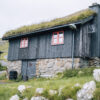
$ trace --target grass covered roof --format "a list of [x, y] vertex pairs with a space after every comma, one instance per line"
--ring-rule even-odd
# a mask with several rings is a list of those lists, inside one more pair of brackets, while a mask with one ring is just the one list
[[68, 16], [62, 17], [64, 18], [59, 18], [52, 20], [48, 22], [43, 22], [39, 24], [35, 24], [27, 26], [24, 26], [17, 29], [6, 32], [3, 37], [4, 38], [11, 36], [13, 36], [18, 34], [21, 35], [19, 34], [24, 34], [28, 32], [32, 32], [38, 30], [52, 27], [60, 25], [68, 24], [76, 22], [89, 17], [97, 13], [95, 13], [95, 12], [89, 9], [85, 9], [85, 10], [80, 11]]

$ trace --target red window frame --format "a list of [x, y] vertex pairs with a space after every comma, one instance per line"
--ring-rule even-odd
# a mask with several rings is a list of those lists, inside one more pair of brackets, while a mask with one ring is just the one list
[[[53, 32], [52, 39], [52, 43], [50, 44], [55, 45], [64, 44], [64, 35], [64, 31], [57, 31], [58, 32]], [[54, 35], [55, 34], [57, 34], [57, 38], [55, 39], [57, 39], [57, 43], [54, 43], [54, 38], [55, 40]], [[63, 34], [63, 36], [61, 37], [59, 36], [60, 32], [62, 32]], [[58, 41], [62, 38], [63, 39], [62, 43], [61, 43]]]
[[20, 48], [24, 48], [28, 47], [28, 38], [22, 38], [20, 44]]

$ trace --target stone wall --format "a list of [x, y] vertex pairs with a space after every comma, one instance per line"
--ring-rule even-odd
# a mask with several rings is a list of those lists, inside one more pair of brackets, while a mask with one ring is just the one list
[[[51, 77], [60, 72], [62, 72], [67, 69], [71, 69], [72, 67], [72, 59], [70, 58], [57, 58], [53, 59], [38, 59], [36, 65], [36, 70], [37, 76], [47, 77]], [[80, 58], [75, 58], [74, 61], [74, 67], [75, 69], [81, 67], [79, 66], [84, 66], [84, 64], [85, 60], [83, 60]]]
[[[57, 58], [53, 59], [37, 59], [36, 64], [36, 74], [37, 76], [48, 77], [52, 77], [56, 75], [57, 73], [65, 71], [67, 69], [71, 69], [72, 67], [72, 58]], [[79, 68], [88, 67], [94, 66], [92, 67], [100, 67], [100, 58], [95, 58], [89, 59], [83, 58], [85, 59], [81, 58], [74, 58], [74, 67], [75, 69]], [[19, 75], [21, 72], [21, 61], [10, 61], [7, 63], [8, 67], [7, 65], [8, 69], [8, 73], [13, 70], [18, 72]]]
[[8, 61], [7, 65], [8, 73], [11, 71], [17, 71], [18, 72], [18, 76], [21, 72], [21, 61]]
[[89, 66], [92, 67], [100, 67], [100, 58], [97, 57], [89, 59]]

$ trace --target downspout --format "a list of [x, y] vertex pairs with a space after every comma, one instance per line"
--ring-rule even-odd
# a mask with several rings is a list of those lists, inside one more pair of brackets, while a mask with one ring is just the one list
[[74, 69], [74, 50], [75, 38], [75, 34], [74, 36], [75, 32], [76, 28], [77, 29], [75, 24], [69, 24], [69, 26], [72, 30], [72, 69]]
[[74, 69], [74, 32], [73, 30], [72, 37], [72, 69]]

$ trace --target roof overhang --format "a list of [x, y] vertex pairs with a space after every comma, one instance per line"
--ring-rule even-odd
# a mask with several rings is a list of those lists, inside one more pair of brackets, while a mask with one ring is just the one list
[[47, 31], [56, 29], [69, 27], [70, 24], [75, 24], [76, 25], [80, 24], [84, 24], [90, 21], [94, 18], [94, 16], [90, 16], [90, 17], [84, 19], [77, 22], [63, 25], [53, 27], [49, 28], [42, 29], [34, 31], [28, 33], [28, 32], [23, 34], [13, 35], [14, 36], [3, 37], [2, 40], [7, 40], [19, 37], [23, 37], [29, 35], [37, 34], [38, 33]]

